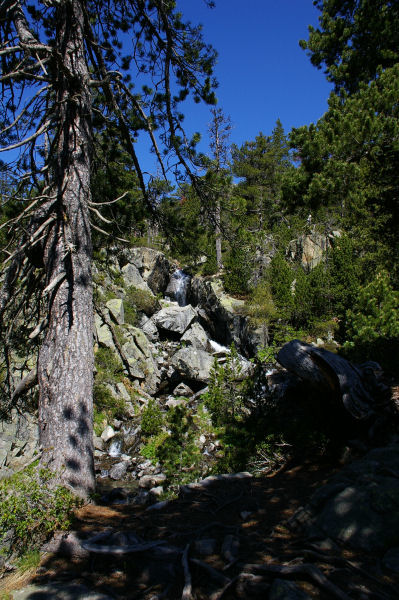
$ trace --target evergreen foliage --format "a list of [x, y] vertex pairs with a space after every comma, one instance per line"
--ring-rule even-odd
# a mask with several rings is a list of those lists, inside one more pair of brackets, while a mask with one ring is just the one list
[[347, 322], [346, 331], [346, 341], [343, 346], [344, 353], [356, 361], [376, 360], [393, 372], [397, 369], [399, 362], [399, 292], [393, 289], [389, 275], [385, 270], [378, 273], [372, 281], [359, 289], [358, 296], [352, 310], [347, 310], [346, 317]]
[[307, 50], [313, 65], [319, 68], [325, 67], [327, 78], [334, 83], [337, 91], [347, 90], [351, 93], [357, 90], [361, 82], [368, 82], [376, 77], [379, 67], [390, 68], [399, 61], [399, 8], [396, 1], [386, 0], [315, 0], [314, 4], [322, 12], [319, 18], [320, 28], [309, 27], [309, 39], [300, 41], [301, 47]]

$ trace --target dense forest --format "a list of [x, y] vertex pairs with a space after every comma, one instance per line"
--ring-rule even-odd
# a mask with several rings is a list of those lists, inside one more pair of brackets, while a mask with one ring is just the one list
[[[126, 359], [126, 339], [103, 307], [123, 297], [126, 323], [134, 328], [159, 311], [162, 293], [133, 288], [122, 291], [122, 276], [115, 269], [116, 259], [132, 248], [151, 248], [190, 277], [215, 283], [237, 304], [249, 328], [262, 330], [262, 342], [242, 360], [254, 368], [251, 379], [237, 383], [238, 352], [233, 343], [224, 367], [215, 362], [203, 398], [200, 416], [180, 407], [160, 410], [155, 391], [140, 415], [141, 455], [162, 467], [169, 482], [188, 483], [187, 472], [197, 479], [211, 471], [235, 471], [253, 465], [262, 453], [282, 461], [285, 443], [279, 426], [288, 417], [258, 406], [253, 413], [248, 398], [260, 389], [256, 377], [276, 365], [276, 353], [294, 339], [323, 347], [356, 364], [376, 360], [388, 377], [396, 377], [399, 360], [399, 3], [382, 0], [315, 0], [320, 13], [318, 28], [309, 27], [308, 38], [299, 42], [311, 62], [334, 85], [325, 114], [316, 122], [286, 132], [279, 119], [272, 131], [263, 132], [237, 146], [232, 121], [217, 104], [214, 72], [216, 53], [202, 38], [201, 28], [185, 22], [173, 0], [125, 0], [105, 3], [79, 0], [5, 0], [0, 7], [1, 112], [0, 141], [5, 160], [0, 162], [0, 336], [0, 413], [5, 422], [13, 411], [38, 411], [41, 477], [64, 485], [85, 500], [95, 492], [93, 436], [101, 437], [100, 425], [127, 416], [108, 391], [122, 382], [131, 398], [138, 393], [131, 381], [145, 377]], [[198, 152], [199, 135], [188, 140], [183, 129], [184, 100], [189, 97], [209, 105], [209, 151]], [[211, 434], [223, 440], [218, 462], [202, 473], [195, 437], [199, 421], [208, 419]], [[155, 176], [145, 176], [135, 147], [139, 135], [147, 135], [159, 167]], [[287, 447], [305, 439], [312, 451], [330, 436], [333, 424], [315, 433], [310, 421]], [[112, 332], [113, 342], [92, 344], [96, 325], [92, 305]], [[55, 512], [62, 501], [66, 510], [76, 502], [63, 488], [55, 488]], [[109, 348], [118, 349], [125, 372], [119, 380], [114, 374], [122, 370]], [[177, 332], [167, 343], [177, 344]], [[127, 44], [127, 31], [135, 43]]]

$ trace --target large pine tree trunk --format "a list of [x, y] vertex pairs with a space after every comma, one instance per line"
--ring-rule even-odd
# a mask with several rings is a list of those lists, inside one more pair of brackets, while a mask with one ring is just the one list
[[92, 429], [93, 347], [93, 323], [91, 257], [92, 253], [88, 208], [90, 196], [91, 132], [91, 102], [88, 73], [84, 44], [84, 20], [81, 0], [66, 0], [57, 7], [57, 48], [63, 69], [59, 69], [56, 101], [61, 112], [58, 132], [57, 155], [54, 159], [55, 192], [57, 196], [55, 223], [46, 241], [44, 259], [48, 287], [57, 282], [48, 292], [49, 308], [49, 321], [47, 333], [39, 355], [38, 368], [39, 394], [39, 420], [40, 442], [43, 449], [42, 463], [57, 474], [56, 479], [81, 496], [86, 497], [94, 488], [93, 439]]

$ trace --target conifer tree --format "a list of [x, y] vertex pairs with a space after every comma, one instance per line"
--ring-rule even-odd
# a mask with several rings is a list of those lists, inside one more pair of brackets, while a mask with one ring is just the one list
[[336, 92], [341, 93], [345, 90], [351, 93], [358, 90], [361, 82], [368, 82], [376, 78], [379, 68], [384, 69], [391, 67], [399, 61], [399, 6], [397, 1], [385, 0], [316, 0], [314, 3], [321, 12], [319, 19], [320, 27], [309, 26], [309, 39], [300, 41], [300, 46], [308, 51], [312, 64], [320, 68], [324, 66], [328, 80], [334, 83]]
[[212, 75], [215, 54], [202, 40], [200, 28], [183, 22], [174, 0], [125, 0], [102, 3], [95, 0], [4, 0], [0, 6], [1, 108], [3, 114], [0, 133], [1, 149], [10, 160], [7, 173], [21, 207], [19, 214], [8, 221], [9, 245], [3, 252], [5, 274], [0, 295], [0, 323], [7, 363], [7, 324], [20, 315], [20, 307], [30, 305], [37, 297], [35, 329], [30, 334], [41, 339], [38, 363], [40, 445], [44, 448], [41, 463], [57, 473], [58, 479], [84, 497], [94, 489], [92, 425], [93, 335], [91, 259], [92, 251], [91, 215], [100, 215], [101, 206], [92, 204], [91, 179], [96, 131], [111, 139], [117, 138], [133, 163], [143, 201], [151, 204], [134, 143], [141, 130], [147, 133], [165, 178], [168, 165], [164, 162], [159, 143], [174, 157], [173, 165], [190, 172], [190, 159], [193, 155], [193, 143], [184, 136], [179, 105], [191, 92], [195, 101], [214, 102]]

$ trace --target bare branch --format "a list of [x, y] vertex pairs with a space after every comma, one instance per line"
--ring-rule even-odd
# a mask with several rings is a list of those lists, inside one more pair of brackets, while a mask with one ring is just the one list
[[125, 243], [129, 243], [129, 240], [127, 240], [123, 238], [116, 237], [112, 234], [102, 229], [91, 222], [91, 227], [100, 233], [108, 237], [112, 237], [112, 238]]
[[115, 199], [111, 201], [103, 202], [99, 203], [89, 202], [89, 206], [91, 207], [96, 206], [100, 206], [113, 204], [119, 201], [125, 197], [129, 192], [127, 191], [122, 194], [122, 195]]
[[41, 95], [44, 91], [48, 90], [51, 86], [49, 85], [45, 85], [47, 86], [44, 86], [39, 90], [34, 95], [30, 100], [12, 123], [6, 127], [2, 129], [0, 133], [3, 134], [14, 127], [19, 121], [27, 111], [29, 108], [34, 102], [37, 97]]
[[66, 273], [64, 271], [60, 273], [47, 285], [47, 287], [43, 290], [42, 294], [45, 295], [47, 294], [63, 281], [66, 277]]
[[114, 221], [105, 218], [97, 209], [90, 205], [89, 204], [89, 209], [96, 214], [98, 218], [102, 221], [107, 224], [112, 224], [113, 222]]
[[52, 215], [31, 235], [28, 241], [21, 246], [11, 255], [4, 261], [4, 266], [8, 262], [14, 257], [21, 252], [27, 247], [32, 247], [38, 243], [42, 238], [38, 238], [48, 225], [55, 221], [55, 217], [56, 216]]
[[48, 120], [35, 133], [29, 137], [17, 143], [11, 145], [4, 148], [0, 148], [0, 152], [4, 152], [7, 151], [12, 150], [25, 145], [32, 141], [38, 137], [43, 133], [48, 130], [49, 126], [51, 122], [52, 121]]

